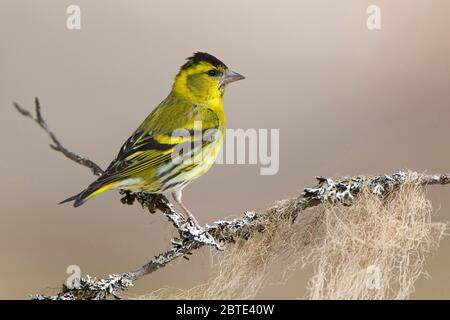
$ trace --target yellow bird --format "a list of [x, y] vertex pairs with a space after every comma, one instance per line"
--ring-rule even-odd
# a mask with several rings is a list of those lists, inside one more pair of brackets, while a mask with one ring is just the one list
[[222, 98], [227, 84], [243, 79], [245, 77], [232, 71], [221, 61], [208, 53], [198, 52], [189, 57], [176, 76], [170, 93], [149, 115], [119, 150], [118, 154], [101, 176], [80, 193], [61, 202], [74, 201], [74, 206], [78, 207], [95, 196], [109, 189], [118, 189], [136, 192], [160, 193], [171, 192], [174, 199], [181, 207], [187, 220], [197, 224], [196, 220], [182, 201], [182, 190], [192, 181], [207, 172], [213, 164], [223, 143], [226, 126], [226, 117], [223, 109]]

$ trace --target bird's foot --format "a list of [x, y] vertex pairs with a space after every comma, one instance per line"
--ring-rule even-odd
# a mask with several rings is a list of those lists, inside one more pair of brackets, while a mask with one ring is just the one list
[[203, 229], [194, 217], [195, 216], [190, 215], [186, 220], [188, 224], [189, 223], [192, 226], [197, 228], [201, 230], [203, 230]]

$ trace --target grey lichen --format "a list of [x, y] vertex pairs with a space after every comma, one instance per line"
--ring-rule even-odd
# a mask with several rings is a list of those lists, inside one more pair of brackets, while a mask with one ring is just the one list
[[372, 193], [378, 196], [382, 197], [403, 183], [404, 183], [408, 175], [406, 172], [401, 171], [390, 175], [382, 175], [371, 178], [362, 176], [353, 177], [335, 181], [335, 180], [319, 176], [315, 178], [319, 181], [317, 188], [305, 188], [303, 194], [304, 199], [300, 201], [311, 201], [316, 200], [320, 202], [340, 202], [346, 204], [350, 204], [357, 195], [363, 188], [365, 183], [367, 183]]
[[103, 300], [109, 297], [113, 297], [117, 299], [120, 299], [119, 293], [128, 289], [133, 286], [133, 282], [125, 275], [111, 275], [106, 279], [99, 279], [88, 276], [79, 280], [79, 284], [75, 287], [70, 287], [63, 285], [61, 292], [56, 295], [51, 296], [42, 295], [38, 295], [32, 298], [38, 300]]

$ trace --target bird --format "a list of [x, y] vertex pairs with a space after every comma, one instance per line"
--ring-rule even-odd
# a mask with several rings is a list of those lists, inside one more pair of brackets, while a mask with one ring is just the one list
[[115, 157], [101, 176], [82, 191], [60, 203], [73, 202], [74, 207], [78, 207], [94, 197], [108, 190], [124, 190], [132, 192], [143, 192], [157, 194], [171, 193], [174, 200], [181, 208], [183, 217], [198, 227], [198, 222], [182, 200], [182, 191], [191, 182], [204, 174], [212, 167], [222, 145], [226, 130], [226, 119], [222, 99], [227, 85], [246, 78], [242, 75], [229, 69], [222, 61], [207, 52], [195, 52], [192, 56], [188, 57], [175, 77], [170, 93], [146, 118], [121, 147]]

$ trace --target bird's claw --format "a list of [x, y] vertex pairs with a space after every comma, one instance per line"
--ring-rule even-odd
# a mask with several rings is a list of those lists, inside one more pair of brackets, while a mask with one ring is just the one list
[[190, 217], [185, 221], [190, 225], [191, 225], [191, 226], [203, 231], [203, 229], [194, 218]]

